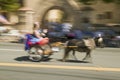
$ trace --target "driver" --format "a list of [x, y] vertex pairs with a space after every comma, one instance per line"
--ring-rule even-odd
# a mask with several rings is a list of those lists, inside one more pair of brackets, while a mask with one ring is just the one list
[[42, 45], [46, 44], [50, 41], [49, 40], [48, 38], [43, 38], [41, 34], [39, 32], [39, 26], [36, 24], [34, 24], [33, 29], [32, 37], [29, 41], [33, 44], [37, 44]]

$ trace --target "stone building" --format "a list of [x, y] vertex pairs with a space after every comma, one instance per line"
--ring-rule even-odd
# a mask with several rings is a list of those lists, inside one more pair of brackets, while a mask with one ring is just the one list
[[[120, 12], [119, 10], [120, 6], [116, 4], [112, 3], [107, 4], [102, 2], [101, 0], [96, 1], [95, 4], [91, 5], [84, 5], [81, 3], [75, 2], [78, 0], [21, 0], [23, 5], [18, 11], [19, 15], [16, 16], [19, 16], [18, 20], [17, 29], [20, 29], [31, 30], [34, 22], [39, 22], [39, 24], [43, 26], [40, 27], [45, 27], [46, 21], [51, 21], [53, 20], [49, 20], [54, 17], [55, 22], [56, 21], [65, 22], [63, 21], [68, 21], [73, 24], [73, 27], [77, 27], [82, 28], [81, 23], [85, 22], [83, 21], [85, 20], [89, 20], [90, 23], [109, 24], [107, 23], [120, 23]], [[60, 16], [54, 16], [58, 14]], [[51, 12], [53, 11], [54, 13]]]

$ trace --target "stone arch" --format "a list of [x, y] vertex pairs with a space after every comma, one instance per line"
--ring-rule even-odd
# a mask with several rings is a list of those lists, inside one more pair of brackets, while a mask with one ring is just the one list
[[48, 0], [44, 1], [43, 0], [39, 1], [35, 4], [38, 4], [34, 6], [35, 13], [34, 18], [35, 16], [35, 21], [39, 22], [41, 24], [42, 23], [43, 25], [44, 21], [45, 23], [44, 18], [48, 12], [49, 11], [53, 9], [57, 9], [63, 11], [65, 14], [65, 18], [68, 22], [69, 21], [71, 22], [69, 23], [76, 24], [76, 20], [77, 22], [78, 20], [79, 15], [77, 14], [76, 16], [76, 12], [79, 11], [75, 9], [77, 8], [75, 8], [66, 0]]
[[[44, 26], [45, 22], [45, 17], [50, 10], [52, 10], [57, 9], [62, 11], [66, 14], [64, 14], [64, 19], [66, 19], [62, 21], [71, 20], [73, 18], [71, 14], [70, 14], [68, 10], [65, 10], [67, 9], [61, 6], [53, 6], [49, 8], [44, 12], [44, 13], [41, 19], [42, 26]], [[70, 16], [72, 17], [69, 17]]]
[[[25, 1], [26, 3], [25, 7], [26, 5], [26, 7], [34, 9], [33, 10], [34, 14], [33, 14], [29, 17], [33, 17], [33, 20], [31, 22], [29, 21], [24, 22], [27, 23], [25, 22], [33, 23], [30, 25], [23, 25], [23, 27], [26, 26], [26, 27], [31, 29], [32, 28], [28, 26], [34, 26], [32, 25], [34, 22], [39, 22], [40, 26], [42, 22], [43, 24], [44, 22], [44, 18], [48, 11], [53, 9], [57, 9], [62, 10], [65, 14], [66, 18], [65, 19], [70, 21], [70, 23], [72, 23], [75, 27], [78, 26], [79, 26], [80, 22], [80, 18], [79, 20], [80, 16], [78, 7], [77, 9], [72, 5], [70, 4], [69, 0], [35, 0], [31, 1], [27, 0]], [[26, 16], [28, 16], [27, 14]]]

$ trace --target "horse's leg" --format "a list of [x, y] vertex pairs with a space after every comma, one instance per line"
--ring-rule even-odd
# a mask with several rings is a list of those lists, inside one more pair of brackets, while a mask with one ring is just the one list
[[86, 55], [83, 59], [83, 61], [92, 62], [91, 51], [89, 48], [86, 52]]
[[66, 48], [64, 54], [62, 61], [64, 61], [65, 62], [67, 57], [69, 56], [69, 52], [72, 50], [70, 48]]
[[75, 50], [73, 50], [73, 53], [72, 53], [75, 59], [76, 61], [77, 59], [77, 57], [75, 55]]

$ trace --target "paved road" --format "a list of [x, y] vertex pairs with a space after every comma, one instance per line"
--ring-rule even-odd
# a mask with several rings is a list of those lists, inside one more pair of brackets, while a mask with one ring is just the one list
[[85, 63], [81, 61], [85, 54], [83, 53], [77, 54], [77, 57], [79, 61], [75, 61], [73, 57], [71, 56], [69, 57], [70, 61], [66, 62], [62, 62], [60, 61], [63, 55], [63, 51], [62, 50], [58, 53], [53, 53], [55, 54], [51, 56], [49, 60], [41, 62], [32, 62], [27, 59], [27, 52], [24, 51], [24, 45], [22, 44], [0, 43], [0, 80], [81, 80], [79, 79], [84, 80], [120, 80], [120, 76], [119, 78], [120, 72], [120, 63], [119, 65], [120, 57], [120, 49], [118, 48], [99, 48], [95, 49], [92, 53], [93, 61], [92, 63]]

